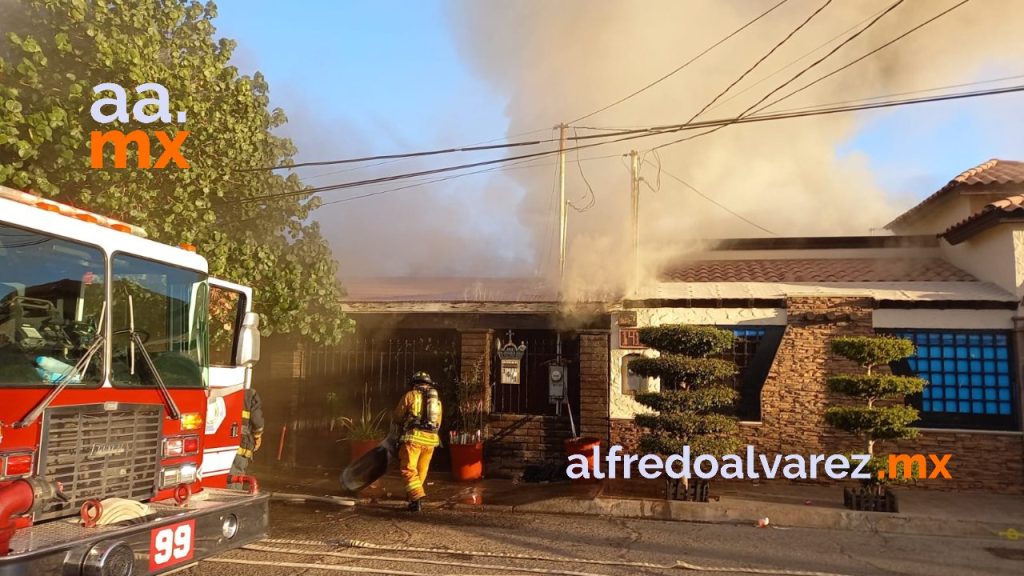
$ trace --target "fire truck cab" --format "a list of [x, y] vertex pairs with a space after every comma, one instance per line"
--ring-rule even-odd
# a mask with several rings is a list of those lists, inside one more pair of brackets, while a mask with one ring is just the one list
[[252, 294], [249, 288], [209, 278], [206, 260], [188, 246], [176, 247], [148, 240], [142, 228], [0, 186], [0, 575], [40, 574], [127, 576], [159, 574], [186, 569], [204, 558], [263, 538], [268, 523], [268, 497], [257, 490], [255, 481], [246, 477], [243, 490], [226, 490], [226, 478], [239, 443], [242, 397], [259, 354], [258, 316], [252, 312]]

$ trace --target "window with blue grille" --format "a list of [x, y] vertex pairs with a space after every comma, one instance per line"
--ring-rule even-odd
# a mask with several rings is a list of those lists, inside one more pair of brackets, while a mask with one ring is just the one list
[[913, 357], [893, 364], [893, 373], [919, 376], [929, 381], [922, 393], [907, 398], [909, 402], [920, 410], [921, 416], [918, 426], [987, 429], [1016, 429], [1017, 416], [1014, 380], [1015, 373], [1010, 332], [996, 331], [958, 331], [894, 330], [892, 335], [913, 340], [917, 350]]

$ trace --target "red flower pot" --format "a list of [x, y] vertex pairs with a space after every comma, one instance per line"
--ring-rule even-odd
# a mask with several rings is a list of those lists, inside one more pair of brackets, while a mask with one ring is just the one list
[[350, 444], [350, 463], [357, 461], [361, 457], [372, 450], [380, 444], [381, 440], [352, 440]]
[[473, 444], [452, 444], [449, 446], [452, 472], [453, 479], [457, 481], [473, 481], [481, 478], [483, 469], [483, 443], [475, 443]]
[[[600, 445], [600, 440], [592, 437], [581, 437], [575, 438], [567, 439], [564, 444], [565, 455], [567, 458], [572, 455], [577, 454], [583, 455], [586, 459], [591, 478], [593, 478], [594, 464], [594, 448]], [[586, 482], [586, 479], [578, 479], [573, 482]]]

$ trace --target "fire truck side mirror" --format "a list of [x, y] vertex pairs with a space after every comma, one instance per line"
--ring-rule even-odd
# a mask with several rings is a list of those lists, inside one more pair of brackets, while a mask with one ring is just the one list
[[259, 361], [260, 355], [260, 337], [259, 324], [260, 318], [258, 313], [252, 312], [247, 312], [244, 318], [238, 340], [237, 365], [246, 367], [250, 367]]

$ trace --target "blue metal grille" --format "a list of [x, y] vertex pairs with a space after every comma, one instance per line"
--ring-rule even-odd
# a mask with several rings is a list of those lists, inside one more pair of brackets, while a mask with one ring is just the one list
[[895, 372], [916, 375], [928, 380], [929, 384], [915, 401], [921, 411], [923, 424], [961, 424], [974, 423], [976, 427], [987, 422], [1000, 429], [1015, 421], [1013, 379], [1009, 333], [1002, 332], [964, 331], [918, 331], [898, 330], [894, 335], [912, 340], [917, 348], [916, 355], [892, 366]]

